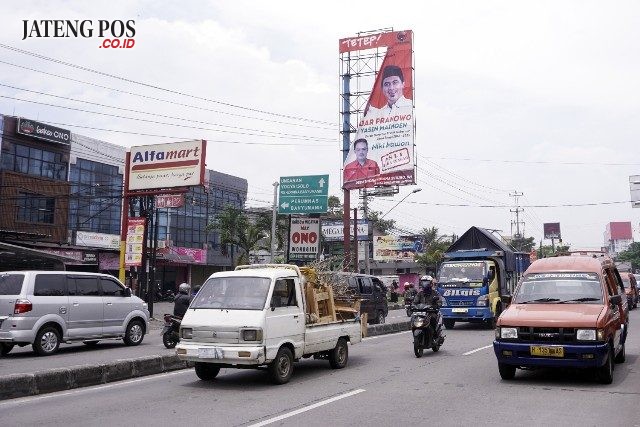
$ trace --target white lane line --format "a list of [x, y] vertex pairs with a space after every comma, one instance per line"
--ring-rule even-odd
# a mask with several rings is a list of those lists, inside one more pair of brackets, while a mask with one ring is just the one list
[[466, 356], [480, 351], [486, 349], [493, 347], [492, 343], [491, 345], [489, 345], [472, 350], [462, 354], [464, 355], [465, 356]]
[[361, 393], [365, 391], [364, 389], [358, 389], [353, 391], [336, 396], [316, 403], [296, 410], [276, 417], [274, 417], [258, 423], [250, 425], [249, 427], [258, 427], [267, 425], [308, 411], [317, 408], [344, 398], [352, 396]]
[[160, 378], [194, 372], [190, 369], [184, 369], [162, 374], [145, 376], [140, 378], [115, 382], [103, 385], [77, 388], [71, 391], [63, 392], [54, 392], [46, 394], [6, 400], [0, 402], [0, 407], [10, 405], [22, 404], [40, 400], [48, 399], [57, 397], [73, 395], [90, 391], [107, 389], [150, 380]]
[[402, 332], [397, 332], [389, 334], [384, 334], [375, 336], [367, 337], [362, 338], [363, 341], [369, 340], [376, 339], [393, 336], [403, 334], [409, 333], [412, 331], [400, 331]]

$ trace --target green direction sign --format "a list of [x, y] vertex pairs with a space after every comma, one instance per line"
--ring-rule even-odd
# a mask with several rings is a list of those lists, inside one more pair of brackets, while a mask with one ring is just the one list
[[329, 175], [314, 175], [310, 176], [293, 176], [280, 178], [278, 210], [279, 214], [301, 214], [326, 213], [328, 209], [328, 181]]

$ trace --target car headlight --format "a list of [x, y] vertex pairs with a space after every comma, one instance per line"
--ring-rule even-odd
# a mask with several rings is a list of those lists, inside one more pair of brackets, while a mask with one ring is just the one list
[[180, 330], [180, 334], [181, 338], [186, 339], [192, 339], [193, 335], [193, 329], [191, 328], [181, 328]]
[[576, 339], [580, 341], [595, 341], [596, 339], [596, 330], [594, 329], [578, 329], [576, 332]]
[[505, 339], [517, 339], [518, 337], [518, 333], [517, 328], [511, 327], [501, 327], [500, 330], [500, 338]]
[[412, 326], [418, 328], [423, 327], [425, 323], [425, 319], [423, 317], [417, 316], [412, 320]]
[[477, 298], [477, 306], [481, 307], [489, 305], [488, 294], [484, 295], [482, 295]]
[[242, 330], [242, 337], [243, 341], [252, 341], [257, 342], [262, 341], [263, 336], [262, 331], [262, 329], [246, 329]]

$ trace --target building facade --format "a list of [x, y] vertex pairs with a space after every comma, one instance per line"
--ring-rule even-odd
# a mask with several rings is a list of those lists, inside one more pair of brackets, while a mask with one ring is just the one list
[[609, 254], [614, 257], [621, 252], [626, 251], [633, 241], [632, 227], [631, 222], [611, 222], [607, 224], [604, 236], [604, 245], [607, 249]]

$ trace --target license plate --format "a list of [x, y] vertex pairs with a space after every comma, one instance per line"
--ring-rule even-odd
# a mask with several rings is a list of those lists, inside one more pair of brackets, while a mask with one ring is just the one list
[[561, 358], [564, 357], [564, 347], [536, 346], [530, 346], [530, 351], [531, 355], [535, 356], [552, 357], [557, 357]]
[[198, 356], [199, 358], [208, 359], [221, 359], [223, 358], [223, 354], [222, 349], [221, 349], [217, 347], [210, 347], [206, 348], [199, 348], [198, 351]]
[[452, 311], [452, 313], [467, 313], [468, 311], [468, 309], [466, 308], [453, 308]]

